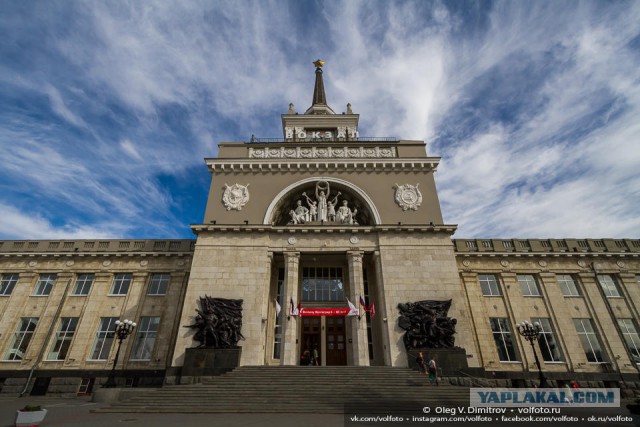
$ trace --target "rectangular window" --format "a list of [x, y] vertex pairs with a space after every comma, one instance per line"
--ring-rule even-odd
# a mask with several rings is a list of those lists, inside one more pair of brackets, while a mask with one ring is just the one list
[[95, 383], [95, 378], [82, 378], [80, 387], [79, 388], [77, 394], [79, 396], [83, 396], [90, 395], [92, 392], [93, 387]]
[[0, 284], [0, 296], [10, 296], [19, 278], [19, 273], [6, 273], [2, 274]]
[[38, 319], [37, 317], [22, 317], [13, 338], [12, 343], [5, 357], [5, 360], [23, 360], [37, 325]]
[[342, 268], [330, 267], [303, 267], [302, 290], [302, 301], [344, 301], [344, 288], [343, 283]]
[[72, 295], [88, 295], [91, 287], [94, 280], [94, 274], [79, 274], [77, 277], [74, 289]]
[[117, 317], [102, 317], [100, 323], [96, 336], [91, 355], [91, 360], [107, 360], [114, 340]]
[[110, 295], [127, 295], [131, 282], [132, 278], [132, 274], [128, 273], [119, 273], [115, 275]]
[[596, 363], [602, 363], [606, 361], [602, 348], [600, 340], [595, 330], [591, 319], [574, 319], [574, 324], [586, 355], [589, 362]]
[[554, 332], [549, 319], [547, 318], [533, 318], [532, 321], [540, 324], [542, 331], [538, 338], [538, 342], [543, 360], [546, 362], [558, 362], [562, 361], [561, 354], [554, 336]]
[[631, 354], [633, 362], [640, 365], [640, 339], [637, 326], [633, 319], [617, 319], [618, 325], [623, 335], [624, 340]]
[[77, 327], [78, 321], [78, 317], [61, 317], [60, 324], [53, 343], [46, 360], [65, 360], [67, 356], [75, 332]]
[[572, 276], [568, 274], [557, 274], [556, 277], [557, 281], [564, 296], [581, 296], [576, 282]]
[[495, 275], [489, 274], [491, 275], [479, 275], [479, 280], [483, 295], [486, 296], [500, 296], [501, 294], [499, 286]]
[[533, 275], [529, 274], [525, 274], [523, 275], [517, 275], [517, 279], [520, 285], [522, 292], [523, 296], [541, 296], [535, 279]]
[[152, 274], [149, 286], [148, 295], [166, 295], [167, 288], [169, 284], [170, 280], [170, 274], [166, 273], [155, 273]]
[[514, 361], [518, 361], [515, 345], [509, 323], [507, 318], [490, 318], [490, 322], [500, 361], [507, 362]]
[[55, 273], [47, 273], [45, 274], [40, 274], [39, 279], [36, 285], [33, 295], [40, 296], [44, 296], [49, 295], [56, 280], [57, 276]]
[[288, 309], [286, 303], [284, 300], [283, 292], [285, 277], [285, 268], [278, 268], [278, 275], [276, 295], [276, 299], [282, 310], [280, 314], [275, 318], [274, 331], [274, 338], [273, 359], [281, 359], [282, 339], [282, 320], [285, 314], [283, 312]]
[[135, 341], [133, 346], [133, 350], [131, 356], [131, 360], [151, 360], [152, 354], [159, 325], [160, 317], [141, 317], [140, 322], [137, 328]]
[[621, 297], [616, 281], [613, 276], [606, 274], [597, 275], [598, 281], [604, 293], [607, 298], [612, 297]]

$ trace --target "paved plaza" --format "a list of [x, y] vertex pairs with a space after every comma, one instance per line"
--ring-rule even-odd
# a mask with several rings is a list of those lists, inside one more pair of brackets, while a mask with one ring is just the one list
[[[339, 426], [415, 426], [422, 425], [439, 426], [472, 425], [508, 427], [513, 425], [522, 427], [538, 425], [553, 426], [592, 426], [625, 427], [640, 426], [640, 416], [631, 414], [624, 408], [581, 409], [577, 408], [563, 410], [562, 415], [581, 417], [579, 421], [533, 423], [521, 421], [513, 422], [504, 422], [495, 417], [492, 422], [455, 422], [451, 420], [447, 422], [430, 420], [421, 416], [405, 416], [400, 422], [397, 414], [390, 417], [378, 414], [372, 415], [378, 419], [361, 419], [369, 416], [365, 407], [358, 421], [338, 414], [161, 414], [139, 413], [92, 413], [91, 411], [106, 404], [92, 402], [90, 397], [67, 398], [49, 397], [34, 397], [29, 396], [21, 398], [0, 397], [0, 427], [14, 426], [16, 410], [26, 405], [40, 405], [49, 411], [41, 427], [63, 426], [68, 427], [99, 427], [128, 426], [163, 427], [179, 426], [186, 427], [211, 426], [238, 427], [245, 426], [267, 427], [294, 426], [314, 427]], [[596, 421], [588, 421], [589, 416], [606, 417]], [[618, 415], [625, 418], [617, 421]]]

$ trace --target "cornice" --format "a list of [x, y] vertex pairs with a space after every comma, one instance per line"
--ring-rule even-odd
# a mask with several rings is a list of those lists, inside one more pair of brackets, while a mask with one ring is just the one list
[[376, 233], [444, 233], [449, 235], [453, 235], [458, 225], [419, 225], [421, 224], [401, 225], [384, 224], [373, 226], [321, 226], [300, 224], [302, 225], [280, 226], [258, 225], [222, 224], [192, 224], [191, 228], [196, 235], [202, 232], [239, 233], [248, 233], [257, 232], [259, 233], [294, 234], [298, 233], [303, 234], [361, 233], [365, 234]]
[[345, 159], [284, 159], [280, 158], [254, 159], [230, 159], [210, 158], [205, 160], [210, 172], [224, 172], [257, 173], [273, 171], [295, 171], [299, 170], [316, 172], [323, 171], [337, 172], [342, 171], [367, 171], [374, 170], [420, 172], [431, 171], [436, 171], [440, 160], [440, 157], [426, 157], [422, 158], [393, 158], [385, 159], [377, 158], [357, 159], [353, 158]]

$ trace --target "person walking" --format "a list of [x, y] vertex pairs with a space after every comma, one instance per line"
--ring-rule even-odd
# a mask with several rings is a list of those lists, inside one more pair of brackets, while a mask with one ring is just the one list
[[416, 362], [418, 366], [420, 374], [421, 373], [425, 373], [423, 374], [427, 375], [427, 368], [425, 360], [422, 352], [419, 352], [417, 357], [416, 358]]
[[437, 366], [435, 361], [432, 357], [429, 361], [428, 365], [428, 369], [429, 383], [434, 384], [438, 385], [437, 372]]

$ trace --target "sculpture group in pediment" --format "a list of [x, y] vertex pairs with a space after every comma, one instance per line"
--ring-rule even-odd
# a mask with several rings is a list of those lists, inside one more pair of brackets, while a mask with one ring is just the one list
[[331, 200], [331, 193], [330, 184], [326, 181], [317, 181], [315, 188], [315, 199], [313, 199], [305, 192], [302, 193], [307, 205], [305, 206], [302, 199], [297, 200], [296, 206], [288, 212], [291, 219], [289, 224], [303, 224], [311, 222], [319, 222], [325, 224], [350, 225], [358, 225], [356, 218], [358, 210], [349, 208], [347, 199], [342, 199], [342, 206], [337, 207], [339, 198], [342, 194], [339, 190]]

